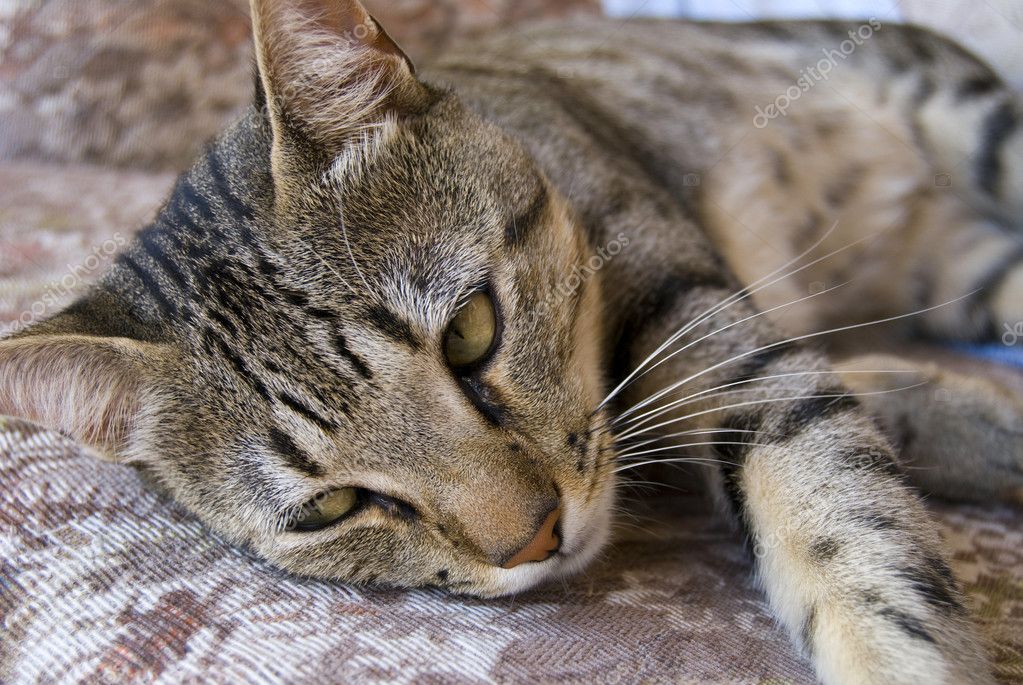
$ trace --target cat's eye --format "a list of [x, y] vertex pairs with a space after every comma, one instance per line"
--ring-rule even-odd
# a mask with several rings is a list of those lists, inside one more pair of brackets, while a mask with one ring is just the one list
[[359, 502], [359, 494], [356, 488], [342, 488], [327, 492], [317, 496], [304, 505], [289, 523], [288, 529], [298, 531], [312, 531], [319, 530], [341, 519], [353, 510]]
[[494, 303], [490, 295], [485, 292], [478, 292], [471, 296], [454, 317], [449, 325], [444, 342], [444, 354], [450, 366], [455, 369], [463, 369], [480, 363], [488, 356], [494, 344], [497, 331], [497, 318]]

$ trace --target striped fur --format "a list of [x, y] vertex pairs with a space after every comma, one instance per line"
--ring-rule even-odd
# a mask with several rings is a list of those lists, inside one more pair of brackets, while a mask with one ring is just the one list
[[[356, 1], [253, 0], [262, 96], [178, 182], [159, 216], [121, 256], [100, 287], [63, 314], [0, 345], [0, 410], [42, 420], [145, 470], [208, 524], [293, 572], [352, 582], [440, 586], [485, 597], [515, 592], [584, 567], [607, 541], [618, 471], [647, 453], [667, 456], [693, 435], [711, 487], [745, 531], [762, 583], [779, 617], [828, 683], [991, 682], [933, 526], [877, 421], [890, 430], [918, 423], [939, 444], [924, 401], [871, 393], [890, 378], [861, 360], [833, 372], [820, 352], [787, 338], [927, 309], [891, 333], [984, 338], [1023, 318], [1023, 243], [1018, 220], [1023, 202], [1021, 103], [984, 64], [938, 36], [910, 27], [829, 23], [700, 24], [635, 21], [539, 25], [452, 51], [416, 77], [401, 52]], [[967, 419], [956, 425], [958, 440], [991, 449], [963, 462], [934, 449], [938, 466], [920, 484], [945, 494], [979, 497], [1023, 492], [1019, 454], [1005, 454], [1023, 411], [985, 385], [940, 378], [959, 391], [963, 417], [997, 415], [1005, 435], [985, 440]], [[500, 342], [492, 359], [468, 376], [457, 376], [444, 364], [439, 343], [460, 302], [480, 288], [493, 294], [500, 317]], [[288, 513], [337, 486], [368, 493], [355, 515], [314, 534], [286, 530]], [[563, 549], [551, 559], [504, 570], [499, 562], [524, 546], [554, 502], [561, 502]], [[809, 256], [764, 290], [754, 284], [810, 249]], [[785, 115], [761, 114], [794, 86]], [[812, 72], [829, 48], [827, 79]], [[995, 466], [1011, 481], [990, 485]]]

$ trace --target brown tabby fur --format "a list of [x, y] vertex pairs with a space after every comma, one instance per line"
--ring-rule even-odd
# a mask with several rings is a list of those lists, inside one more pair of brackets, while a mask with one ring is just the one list
[[[758, 128], [752, 114], [799, 80], [802, 71], [863, 27], [833, 23], [698, 24], [661, 22], [551, 24], [497, 37], [446, 55], [417, 78], [403, 54], [356, 1], [253, 0], [262, 96], [179, 182], [159, 217], [123, 255], [100, 287], [62, 314], [0, 345], [0, 410], [62, 428], [108, 456], [138, 465], [210, 525], [293, 572], [354, 582], [439, 586], [484, 597], [514, 592], [582, 568], [607, 541], [618, 467], [635, 459], [697, 453], [712, 461], [709, 483], [748, 534], [764, 588], [781, 619], [828, 683], [991, 682], [931, 522], [876, 424], [819, 352], [787, 337], [928, 309], [901, 331], [979, 339], [1023, 318], [1023, 242], [1018, 225], [1023, 196], [1021, 105], [989, 69], [948, 41], [916, 28], [879, 25], [783, 115]], [[927, 429], [912, 456], [954, 468], [926, 470], [928, 489], [964, 497], [1012, 496], [1023, 484], [1019, 399], [999, 400], [996, 389], [890, 360], [853, 360], [843, 374], [862, 393], [896, 388], [883, 372], [900, 367], [953, 389], [950, 416], [965, 454], [943, 449], [925, 398], [871, 393], [862, 402], [889, 428], [912, 421]], [[439, 342], [460, 304], [479, 288], [492, 293], [500, 315], [499, 347], [485, 366], [461, 377], [445, 365]], [[371, 494], [366, 505], [336, 525], [310, 534], [284, 529], [288, 515], [325, 490], [355, 486]], [[556, 503], [562, 507], [561, 550], [553, 559], [502, 569]], [[757, 279], [809, 251], [774, 288], [757, 290]], [[992, 431], [955, 417], [996, 417]]]

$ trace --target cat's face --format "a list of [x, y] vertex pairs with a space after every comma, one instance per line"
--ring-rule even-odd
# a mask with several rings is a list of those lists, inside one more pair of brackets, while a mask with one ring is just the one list
[[[74, 334], [95, 331], [96, 310], [112, 311], [106, 297], [0, 349], [0, 386], [35, 384], [40, 388], [0, 409], [56, 425], [115, 456], [142, 463], [177, 498], [211, 525], [288, 570], [319, 577], [409, 586], [436, 585], [475, 595], [506, 594], [583, 567], [607, 540], [613, 493], [611, 442], [602, 412], [599, 281], [594, 278], [568, 289], [564, 282], [591, 254], [566, 205], [516, 143], [466, 110], [453, 96], [420, 87], [393, 46], [355, 3], [331, 3], [327, 14], [307, 13], [323, 2], [254, 2], [268, 119], [254, 113], [238, 130], [272, 139], [272, 198], [255, 198], [228, 182], [239, 174], [258, 176], [261, 157], [230, 161], [230, 173], [209, 168], [241, 152], [230, 134], [188, 178], [200, 193], [211, 189], [215, 222], [231, 216], [224, 192], [249, 204], [245, 231], [221, 229], [239, 244], [189, 245], [189, 238], [152, 237], [133, 247], [110, 281], [128, 289], [146, 285], [137, 272], [152, 272], [157, 290], [166, 278], [183, 282], [161, 294], [182, 317], [148, 337], [121, 331], [100, 341]], [[73, 369], [60, 389], [41, 381], [32, 366], [59, 358]], [[332, 34], [354, 35], [352, 24], [364, 28], [358, 44], [325, 40]], [[60, 404], [47, 393], [65, 392]]]
[[[560, 284], [590, 256], [573, 219], [518, 146], [465, 111], [456, 100], [444, 96], [410, 126], [392, 125], [357, 179], [347, 170], [289, 179], [290, 205], [265, 217], [261, 232], [274, 236], [273, 254], [282, 255], [275, 278], [290, 296], [273, 304], [254, 291], [244, 305], [250, 313], [229, 342], [271, 398], [236, 380], [228, 358], [205, 355], [202, 334], [188, 335], [192, 371], [173, 390], [189, 399], [174, 404], [181, 417], [162, 416], [160, 453], [180, 453], [158, 466], [179, 497], [220, 525], [229, 520], [233, 533], [290, 570], [320, 576], [405, 584], [438, 584], [466, 592], [490, 594], [517, 590], [585, 563], [606, 539], [610, 495], [608, 442], [597, 407], [603, 395], [600, 371], [598, 283], [591, 280], [569, 294]], [[549, 560], [501, 568], [530, 542], [549, 513], [559, 507], [560, 552]], [[350, 512], [318, 530], [296, 530], [311, 516], [320, 525], [349, 505]], [[189, 435], [203, 435], [183, 450], [174, 447]]]

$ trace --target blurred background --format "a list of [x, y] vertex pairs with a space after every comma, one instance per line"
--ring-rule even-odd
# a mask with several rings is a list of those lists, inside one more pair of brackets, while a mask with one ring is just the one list
[[[157, 170], [178, 170], [188, 164], [201, 144], [250, 99], [252, 89], [248, 0], [0, 0], [0, 158], [92, 163]], [[1003, 70], [1011, 80], [1023, 87], [1023, 0], [603, 0], [367, 0], [367, 5], [416, 60], [425, 61], [457, 37], [529, 19], [605, 11], [623, 21], [639, 15], [682, 16], [747, 21], [758, 17], [873, 16], [884, 22], [913, 21], [950, 33]]]
[[[202, 145], [251, 100], [254, 85], [247, 0], [0, 0], [0, 333], [51, 314], [101, 274], [116, 250], [100, 247], [120, 244], [154, 215], [176, 173], [190, 165]], [[883, 22], [914, 21], [950, 34], [990, 61], [1017, 87], [1023, 87], [1023, 0], [365, 0], [366, 4], [418, 63], [425, 63], [455, 39], [530, 20], [605, 13], [624, 23], [638, 16], [668, 16], [749, 21], [760, 17], [874, 17]]]

